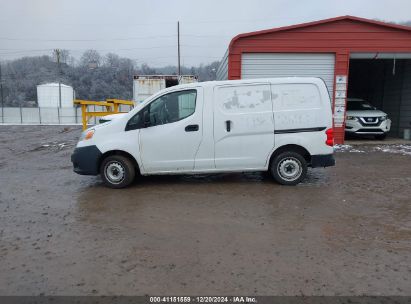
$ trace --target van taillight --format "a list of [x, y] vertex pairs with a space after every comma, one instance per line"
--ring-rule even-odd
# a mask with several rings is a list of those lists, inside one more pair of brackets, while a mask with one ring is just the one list
[[326, 141], [326, 145], [331, 146], [335, 145], [334, 144], [334, 139], [333, 130], [334, 129], [330, 128], [328, 129], [327, 129], [325, 133], [326, 133], [327, 137]]

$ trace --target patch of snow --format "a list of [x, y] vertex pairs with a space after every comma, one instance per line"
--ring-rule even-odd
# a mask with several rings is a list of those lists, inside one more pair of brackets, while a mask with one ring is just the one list
[[397, 154], [406, 155], [411, 155], [411, 145], [400, 144], [396, 144], [394, 145], [381, 145], [374, 147], [373, 151], [377, 151], [380, 152]]
[[45, 143], [47, 144], [42, 144], [40, 148], [46, 149], [54, 151], [56, 151], [64, 149], [64, 148], [73, 146], [73, 144], [64, 142], [59, 142], [53, 141], [55, 142]]
[[365, 151], [357, 149], [352, 149], [348, 151], [351, 153], [365, 153]]
[[349, 151], [353, 148], [352, 147], [351, 145], [344, 144], [340, 144], [338, 145], [334, 145], [334, 151], [337, 152], [344, 152]]
[[372, 147], [368, 146], [362, 148], [356, 146], [354, 147], [350, 145], [344, 144], [340, 145], [335, 145], [334, 147], [334, 151], [337, 152], [361, 153], [372, 152], [379, 152], [396, 154], [407, 155], [411, 155], [411, 144], [383, 144]]

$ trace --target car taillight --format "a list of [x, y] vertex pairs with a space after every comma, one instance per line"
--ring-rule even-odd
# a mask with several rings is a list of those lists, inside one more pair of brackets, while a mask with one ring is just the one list
[[327, 129], [325, 133], [326, 133], [327, 137], [326, 142], [325, 140], [326, 145], [331, 146], [331, 148], [334, 144], [334, 141], [333, 130], [334, 129], [331, 128]]

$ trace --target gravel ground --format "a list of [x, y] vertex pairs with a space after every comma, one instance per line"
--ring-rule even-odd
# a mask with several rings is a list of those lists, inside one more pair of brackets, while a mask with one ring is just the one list
[[411, 295], [411, 146], [406, 144], [339, 146], [336, 153], [337, 167], [311, 170], [306, 181], [295, 187], [278, 186], [265, 174], [226, 174], [206, 176], [177, 176], [140, 178], [130, 189], [114, 190], [105, 188], [98, 177], [79, 176], [72, 172], [70, 156], [80, 132], [80, 127], [44, 126], [0, 126], [0, 295], [142, 295], [146, 294], [195, 295]]

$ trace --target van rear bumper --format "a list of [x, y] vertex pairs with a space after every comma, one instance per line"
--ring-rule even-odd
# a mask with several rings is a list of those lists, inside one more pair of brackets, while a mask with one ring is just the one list
[[98, 168], [100, 157], [101, 159], [102, 154], [98, 148], [94, 145], [88, 146], [76, 148], [71, 156], [71, 160], [73, 164], [73, 171], [78, 174], [83, 175], [99, 175], [99, 168]]
[[326, 155], [312, 155], [311, 158], [311, 167], [314, 168], [319, 167], [323, 167], [334, 166], [335, 164], [335, 160], [333, 154], [328, 154]]

